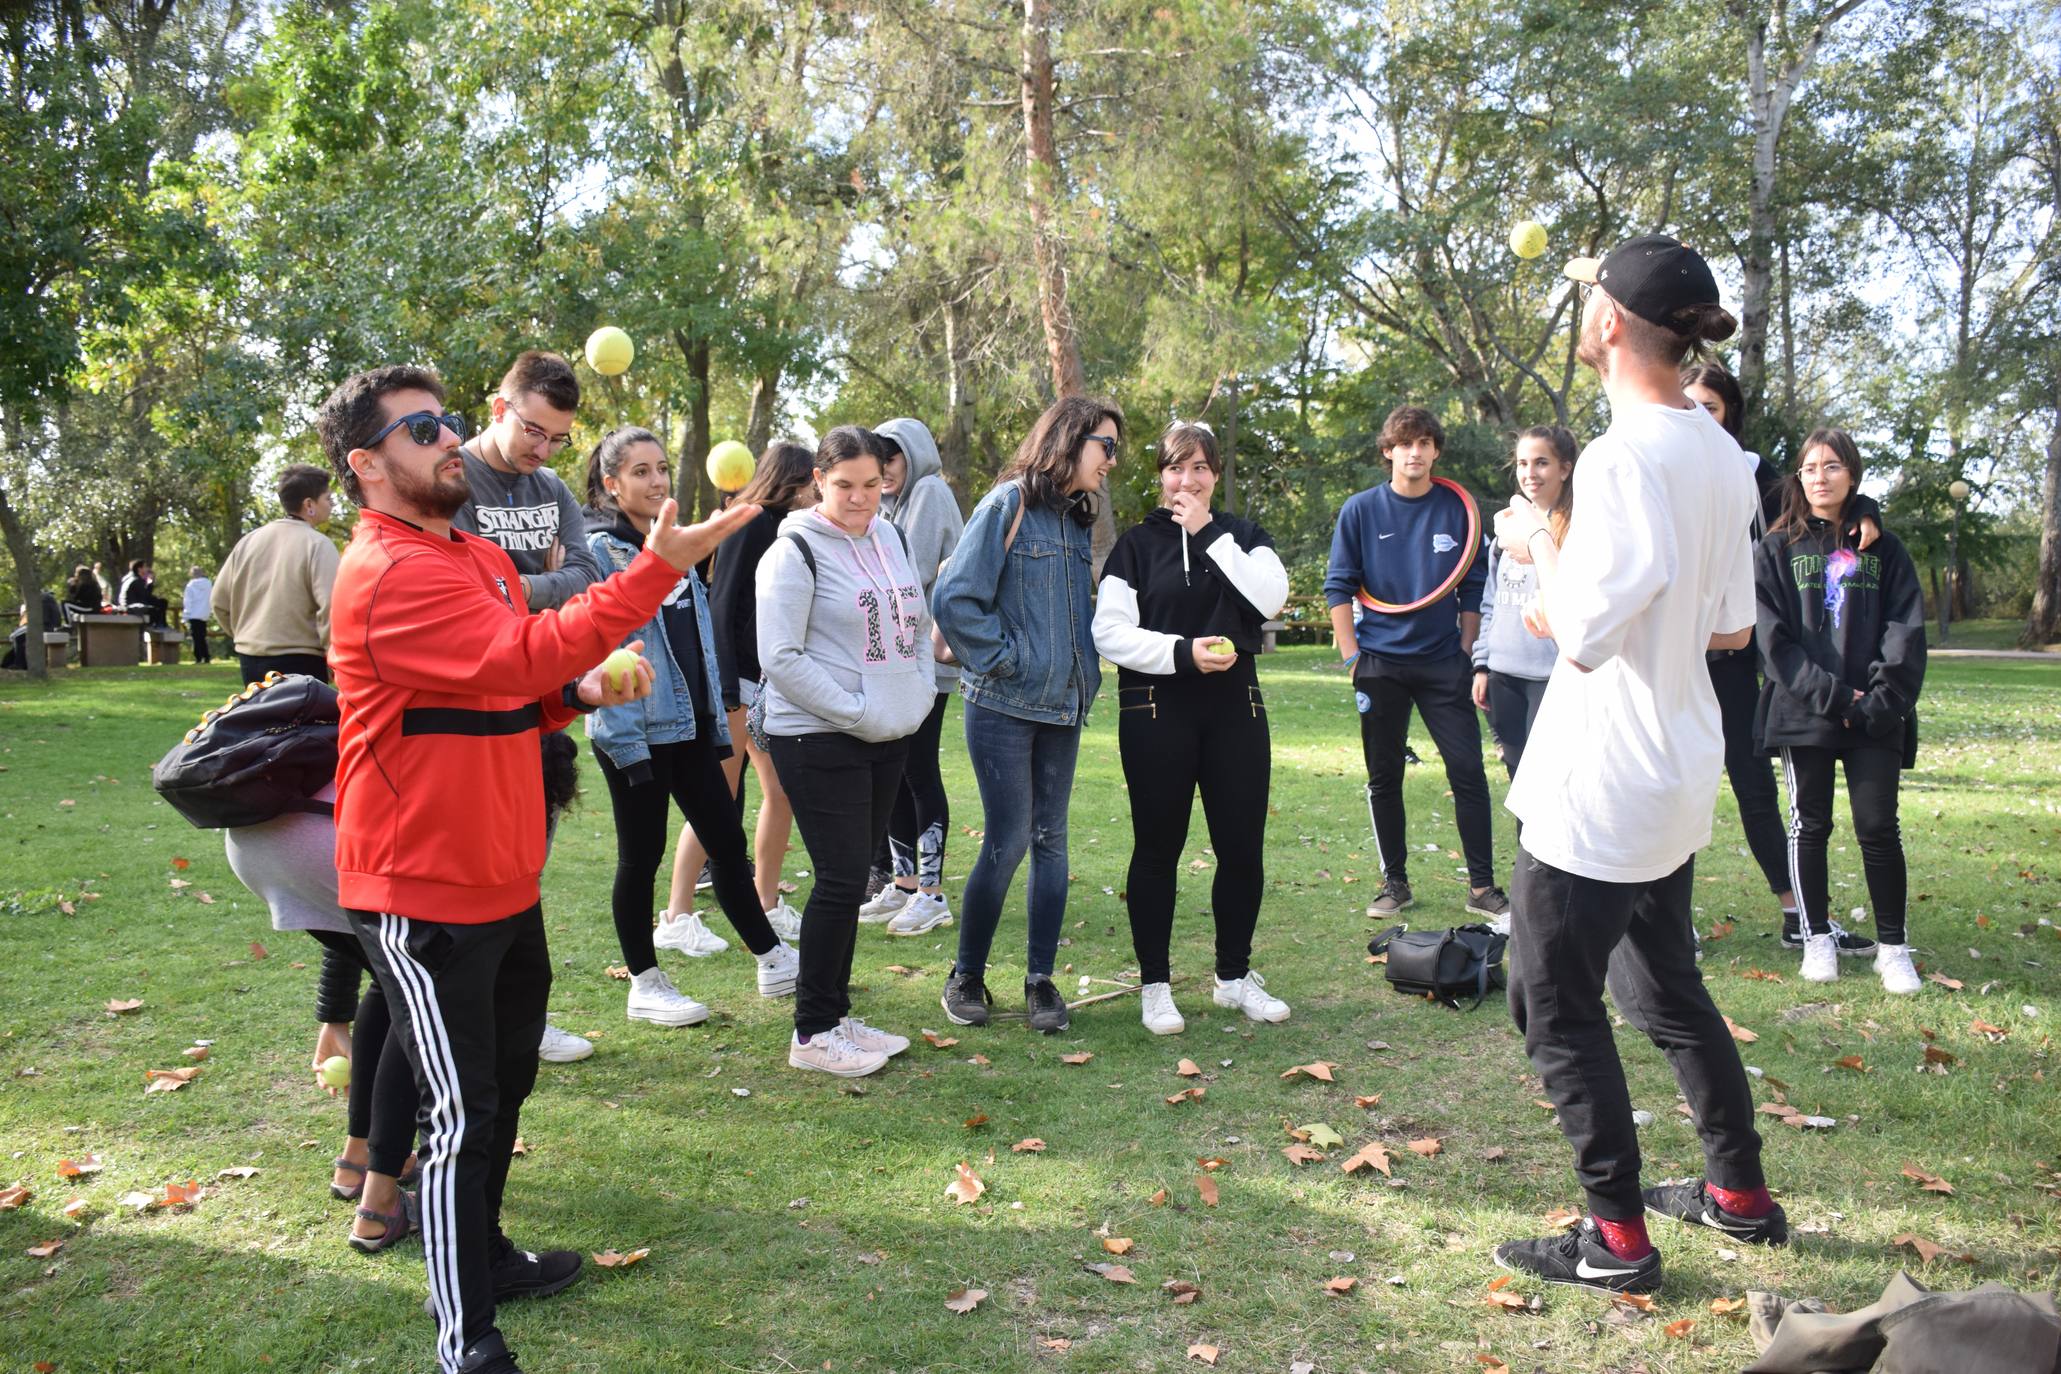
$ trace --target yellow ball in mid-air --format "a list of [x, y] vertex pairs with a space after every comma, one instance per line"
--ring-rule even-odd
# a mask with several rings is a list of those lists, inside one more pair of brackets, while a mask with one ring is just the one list
[[591, 333], [585, 345], [585, 355], [594, 372], [606, 376], [618, 375], [626, 371], [632, 363], [635, 353], [633, 341], [625, 331], [615, 326], [604, 326]]
[[742, 442], [733, 439], [719, 442], [710, 449], [706, 462], [706, 470], [711, 483], [720, 491], [731, 493], [741, 490], [751, 479], [755, 471], [756, 462], [751, 452]]
[[1546, 250], [1548, 238], [1545, 228], [1536, 221], [1524, 220], [1513, 225], [1509, 239], [1510, 248], [1518, 257], [1529, 260], [1537, 258]]

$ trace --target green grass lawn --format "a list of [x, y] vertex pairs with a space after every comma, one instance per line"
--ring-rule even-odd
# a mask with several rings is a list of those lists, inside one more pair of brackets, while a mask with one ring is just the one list
[[[1288, 1024], [1256, 1027], [1209, 1006], [1208, 870], [1184, 867], [1174, 961], [1188, 1032], [1154, 1039], [1127, 998], [1079, 1011], [1070, 1035], [1047, 1040], [1009, 1022], [913, 1049], [856, 1093], [783, 1065], [790, 1003], [758, 999], [742, 952], [665, 966], [719, 1016], [689, 1031], [627, 1023], [607, 902], [613, 854], [607, 797], [588, 761], [586, 798], [562, 827], [544, 894], [558, 967], [553, 1019], [597, 1039], [592, 1060], [546, 1068], [525, 1114], [506, 1218], [519, 1243], [650, 1254], [501, 1318], [530, 1371], [1179, 1369], [1192, 1343], [1217, 1346], [1222, 1370], [1481, 1371], [1487, 1353], [1520, 1370], [1731, 1371], [1752, 1357], [1742, 1319], [1712, 1314], [1711, 1302], [1758, 1287], [1858, 1306], [1903, 1265], [1934, 1286], [2055, 1287], [2061, 1240], [2054, 1208], [2061, 1099], [2044, 1077], [2061, 1002], [2061, 869], [2061, 667], [2021, 660], [1935, 664], [1923, 709], [1924, 749], [1904, 793], [1914, 936], [1926, 966], [1964, 984], [1891, 1000], [1863, 967], [1828, 989], [1799, 984], [1725, 792], [1700, 874], [1700, 926], [1737, 925], [1708, 945], [1704, 969], [1720, 1005], [1759, 1039], [1742, 1050], [1802, 1110], [1838, 1118], [1830, 1132], [1766, 1127], [1768, 1172], [1801, 1235], [1787, 1251], [1730, 1253], [1715, 1235], [1661, 1230], [1668, 1284], [1651, 1318], [1614, 1321], [1600, 1296], [1515, 1282], [1541, 1309], [1516, 1316], [1485, 1303], [1494, 1241], [1543, 1232], [1546, 1212], [1580, 1203], [1567, 1152], [1500, 1004], [1466, 1015], [1392, 995], [1363, 957], [1373, 887], [1355, 722], [1341, 680], [1302, 649], [1265, 662], [1276, 753], [1268, 883], [1255, 964], [1295, 1009]], [[150, 763], [231, 686], [230, 667], [88, 672], [0, 688], [0, 1180], [34, 1196], [0, 1217], [0, 1370], [426, 1370], [433, 1367], [419, 1247], [365, 1259], [344, 1245], [349, 1209], [325, 1192], [343, 1109], [309, 1083], [315, 945], [280, 933], [227, 870], [219, 837], [192, 829], [149, 791]], [[1121, 898], [1130, 832], [1107, 704], [1085, 738], [1073, 816], [1074, 875], [1062, 980], [1117, 977], [1133, 965]], [[854, 967], [856, 1010], [893, 1030], [948, 1029], [936, 1002], [956, 928], [901, 942], [866, 927]], [[1420, 926], [1459, 921], [1464, 889], [1445, 784], [1421, 729], [1409, 789]], [[1658, 1118], [1643, 1134], [1648, 1180], [1698, 1173], [1700, 1157], [1660, 1055], [1629, 1030], [1621, 1042], [1636, 1102]], [[966, 873], [981, 818], [954, 724], [945, 753], [955, 812], [948, 876]], [[1867, 903], [1842, 801], [1832, 857], [1837, 910]], [[136, 1215], [120, 1198], [193, 1178], [211, 1191], [189, 1210]], [[1285, 1128], [1321, 1121], [1345, 1139], [1323, 1164], [1291, 1165]], [[186, 1090], [145, 1096], [145, 1070], [180, 1066], [196, 1038], [215, 1045]], [[997, 939], [997, 990], [1021, 978], [1021, 907]], [[1393, 1180], [1336, 1166], [1370, 1140], [1395, 1152]], [[1206, 1098], [1169, 1106], [1182, 1056], [1201, 1065]], [[988, 1185], [972, 1206], [944, 1192], [961, 1160]], [[1891, 1240], [1907, 1232], [1948, 1249], [1928, 1266]], [[1332, 1085], [1281, 1073], [1319, 1058], [1338, 1065]], [[64, 1181], [57, 1162], [91, 1153], [101, 1172]], [[1202, 1159], [1216, 1159], [1217, 1206], [1199, 1198]], [[970, 1315], [944, 1305], [967, 1285], [989, 1294]], [[1909, 1165], [1947, 1180], [1944, 1196], [1899, 1175]], [[1129, 1266], [1131, 1286], [1086, 1270], [1102, 1260]], [[1161, 1286], [1176, 1279], [1201, 1289], [1185, 1306]], [[1924, 1072], [1927, 1038], [1954, 1058]], [[1118, 1262], [1103, 1237], [1135, 1242]]]

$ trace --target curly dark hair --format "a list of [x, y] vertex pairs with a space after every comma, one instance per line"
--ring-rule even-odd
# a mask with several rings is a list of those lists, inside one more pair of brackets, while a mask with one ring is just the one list
[[322, 403], [315, 418], [315, 431], [344, 491], [354, 504], [362, 504], [362, 491], [356, 475], [347, 461], [349, 452], [362, 447], [384, 425], [383, 397], [401, 390], [423, 390], [433, 395], [441, 406], [446, 392], [435, 371], [411, 365], [391, 365], [352, 375], [339, 384]]

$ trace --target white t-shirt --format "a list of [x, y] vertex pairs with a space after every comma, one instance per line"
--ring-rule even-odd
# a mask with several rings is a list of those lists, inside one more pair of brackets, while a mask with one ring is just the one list
[[1700, 406], [1678, 411], [1655, 403], [1618, 407], [1608, 430], [1587, 446], [1577, 465], [1572, 520], [1543, 605], [1560, 652], [1506, 804], [1524, 823], [1523, 848], [1555, 868], [1601, 881], [1635, 883], [1666, 877], [1708, 843], [1724, 751], [1720, 714], [1705, 662], [1710, 637], [1751, 627], [1756, 619], [1750, 543], [1742, 537], [1756, 504], [1756, 488], [1736, 443]]

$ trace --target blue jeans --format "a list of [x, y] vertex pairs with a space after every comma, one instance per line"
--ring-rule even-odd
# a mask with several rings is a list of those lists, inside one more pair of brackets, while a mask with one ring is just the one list
[[1027, 975], [1050, 977], [1064, 919], [1068, 885], [1068, 813], [1081, 727], [1024, 720], [968, 702], [964, 710], [965, 736], [984, 811], [985, 834], [963, 891], [957, 970], [983, 973], [1007, 892], [1027, 850], [1030, 854]]

